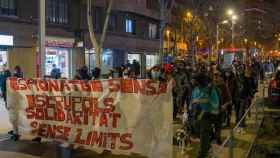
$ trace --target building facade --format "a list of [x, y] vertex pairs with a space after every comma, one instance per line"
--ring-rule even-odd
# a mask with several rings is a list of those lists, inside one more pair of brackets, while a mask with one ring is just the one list
[[[123, 65], [136, 60], [140, 63], [143, 71], [151, 67], [157, 63], [157, 56], [159, 48], [159, 17], [157, 5], [154, 0], [138, 0], [134, 1], [128, 0], [115, 0], [109, 22], [108, 30], [102, 54], [102, 72], [106, 73], [111, 69]], [[76, 69], [85, 64], [92, 70], [95, 65], [95, 56], [94, 48], [90, 41], [87, 22], [87, 6], [86, 1], [80, 0], [46, 0], [46, 75], [49, 75], [53, 65], [54, 64], [61, 69], [62, 77], [71, 78], [74, 74]], [[38, 0], [0, 0], [0, 67], [7, 64], [10, 69], [17, 65], [21, 66], [24, 72], [26, 77], [38, 77], [40, 68], [40, 56], [38, 52], [39, 8]], [[101, 0], [94, 0], [94, 7], [92, 8], [94, 12], [94, 28], [98, 39], [102, 30], [105, 17], [107, 1]]]
[[[103, 52], [101, 56], [102, 66], [102, 72], [105, 73], [110, 69], [124, 65], [135, 60], [139, 62], [143, 72], [156, 64], [158, 60], [159, 40], [159, 15], [156, 7], [155, 1], [147, 0], [115, 0], [113, 6], [109, 22], [107, 35], [104, 44]], [[94, 49], [90, 41], [90, 38], [88, 30], [87, 20], [86, 3], [82, 3], [81, 27], [83, 34], [85, 49], [86, 62], [90, 69], [93, 69], [95, 61], [95, 56]], [[95, 32], [97, 33], [97, 38], [99, 38], [102, 31], [105, 15], [106, 1], [102, 0], [95, 0], [93, 11], [94, 15], [93, 19]]]
[[[11, 70], [14, 66], [18, 65], [22, 67], [25, 77], [38, 77], [41, 63], [40, 62], [40, 56], [38, 52], [38, 32], [39, 28], [38, 23], [39, 19], [38, 12], [39, 0], [0, 0], [0, 67], [3, 68], [3, 65], [7, 65]], [[77, 42], [80, 41], [79, 31], [80, 17], [80, 8], [75, 6], [80, 5], [80, 2], [76, 0], [46, 0], [46, 20], [47, 24], [46, 33], [46, 75], [50, 75], [53, 63], [54, 64], [61, 69], [62, 77], [71, 78], [77, 66], [78, 67], [84, 64], [83, 55], [83, 49], [77, 47]]]

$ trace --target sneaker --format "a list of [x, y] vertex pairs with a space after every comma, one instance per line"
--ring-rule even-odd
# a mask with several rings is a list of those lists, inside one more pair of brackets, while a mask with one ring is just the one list
[[9, 135], [13, 135], [13, 133], [14, 135], [13, 130], [12, 130], [8, 132]]
[[35, 138], [31, 140], [35, 142], [41, 143], [41, 137], [35, 137]]
[[20, 135], [16, 134], [15, 134], [11, 136], [11, 140], [16, 141], [18, 141], [20, 137]]

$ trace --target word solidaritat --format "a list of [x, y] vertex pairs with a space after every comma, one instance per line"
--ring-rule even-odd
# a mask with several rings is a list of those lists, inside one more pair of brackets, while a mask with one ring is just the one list
[[134, 93], [140, 93], [146, 95], [157, 95], [162, 93], [166, 93], [167, 87], [167, 83], [161, 83], [157, 84], [157, 82], [153, 80], [146, 80], [124, 79], [114, 79], [102, 81], [100, 80], [91, 80], [87, 81], [81, 80], [47, 80], [35, 79], [31, 79], [23, 78], [25, 79], [10, 78], [10, 86], [15, 90], [19, 90], [23, 91], [30, 90], [34, 90], [46, 92], [60, 92], [64, 91], [65, 92], [79, 91], [92, 92], [103, 92], [105, 84], [107, 85], [110, 92]]
[[61, 121], [67, 123], [78, 125], [88, 125], [89, 123], [94, 126], [96, 125], [99, 127], [108, 127], [117, 128], [117, 124], [119, 117], [120, 119], [122, 114], [115, 112], [115, 107], [113, 104], [114, 101], [113, 98], [105, 98], [103, 101], [104, 108], [98, 107], [98, 98], [85, 97], [57, 96], [27, 95], [28, 105], [26, 109], [27, 118], [30, 119], [42, 120], [55, 121]]

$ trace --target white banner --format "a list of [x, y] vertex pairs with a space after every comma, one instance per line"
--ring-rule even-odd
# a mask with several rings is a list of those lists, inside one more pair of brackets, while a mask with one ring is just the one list
[[11, 122], [14, 126], [14, 130], [18, 130], [20, 135], [28, 135], [37, 136], [51, 140], [57, 140], [83, 146], [88, 149], [93, 150], [99, 153], [108, 150], [117, 155], [123, 154], [127, 155], [136, 154], [149, 158], [172, 158], [172, 114], [171, 85], [151, 80], [118, 79], [85, 81], [75, 80], [59, 80], [25, 79], [9, 78], [7, 85], [7, 98]]

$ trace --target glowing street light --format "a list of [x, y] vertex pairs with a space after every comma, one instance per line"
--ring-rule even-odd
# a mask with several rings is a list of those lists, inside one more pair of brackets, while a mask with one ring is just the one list
[[186, 15], [188, 19], [189, 18], [192, 18], [192, 14], [189, 10]]
[[169, 53], [170, 50], [170, 35], [171, 31], [168, 29], [166, 30], [167, 40], [167, 47]]
[[222, 20], [222, 24], [227, 24], [228, 22], [228, 20], [224, 20], [223, 22]]
[[232, 9], [229, 9], [227, 12], [228, 15], [231, 16], [235, 13], [234, 12]]
[[232, 20], [237, 20], [239, 18], [235, 15], [232, 15]]
[[168, 36], [170, 35], [170, 30], [166, 30], [167, 37]]

